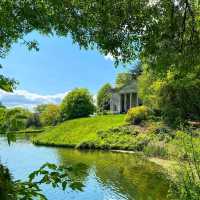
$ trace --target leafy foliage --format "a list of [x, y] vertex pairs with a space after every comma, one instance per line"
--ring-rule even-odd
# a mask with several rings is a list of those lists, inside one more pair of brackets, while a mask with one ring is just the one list
[[138, 124], [143, 120], [147, 119], [149, 112], [150, 112], [148, 107], [144, 106], [138, 106], [136, 107], [130, 108], [127, 113], [125, 119], [125, 121], [130, 122], [128, 123]]
[[[0, 192], [3, 188], [2, 194], [1, 192], [0, 195], [3, 195], [10, 200], [24, 200], [22, 199], [31, 200], [36, 199], [47, 200], [47, 198], [42, 193], [42, 189], [39, 187], [43, 184], [47, 184], [52, 186], [53, 188], [58, 187], [62, 188], [64, 190], [68, 189], [66, 188], [70, 188], [73, 190], [77, 190], [82, 191], [82, 190], [84, 186], [81, 180], [78, 179], [78, 174], [85, 174], [87, 170], [87, 166], [83, 164], [79, 164], [72, 166], [58, 166], [54, 164], [50, 163], [45, 163], [45, 164], [35, 171], [30, 174], [28, 180], [26, 181], [17, 180], [15, 181], [12, 180], [9, 173], [7, 169], [1, 165], [0, 166], [0, 178], [1, 181], [5, 181], [0, 184]], [[8, 176], [3, 179], [2, 176], [2, 172], [4, 176]], [[73, 175], [76, 174], [76, 176]]]
[[111, 88], [111, 86], [108, 82], [107, 84], [103, 85], [99, 91], [98, 90], [97, 101], [97, 105], [100, 112], [106, 111], [110, 110], [110, 104], [111, 90], [110, 92]]
[[93, 99], [91, 95], [87, 89], [81, 88], [76, 88], [67, 94], [65, 98], [63, 100], [61, 104], [61, 112], [63, 120], [77, 118], [82, 117], [86, 117], [93, 113], [95, 108], [93, 103]]
[[118, 73], [116, 77], [115, 84], [117, 88], [123, 87], [123, 86], [127, 84], [132, 80], [137, 80], [138, 76], [141, 75], [142, 71], [143, 71], [141, 62], [137, 61], [134, 65], [129, 68], [127, 72]]
[[134, 79], [133, 78], [132, 74], [127, 72], [128, 73], [118, 73], [116, 78], [115, 83], [116, 87], [120, 87], [119, 88], [125, 85], [130, 81]]
[[39, 114], [39, 115], [43, 112], [44, 112], [48, 104], [39, 104], [41, 105], [37, 105], [34, 109], [35, 113]]
[[13, 188], [12, 181], [11, 183], [12, 178], [9, 171], [6, 167], [1, 164], [0, 165], [0, 199], [5, 200], [10, 200], [9, 196], [8, 194], [13, 192]]
[[50, 104], [49, 104], [45, 106], [43, 111], [42, 111], [40, 115], [40, 119], [41, 123], [45, 126], [50, 125], [54, 126], [59, 122], [61, 117], [60, 116], [60, 109], [58, 105]]
[[160, 109], [159, 102], [159, 92], [162, 82], [161, 80], [157, 78], [155, 74], [150, 70], [147, 69], [149, 68], [145, 65], [143, 65], [143, 70], [142, 74], [138, 77], [138, 93], [140, 98], [142, 99], [143, 103], [152, 109]]
[[200, 120], [200, 106], [199, 102], [200, 96], [200, 81], [198, 77], [198, 73], [193, 72], [183, 77], [181, 76], [177, 77], [177, 74], [170, 74], [169, 77], [166, 82], [163, 82], [159, 92], [160, 109], [161, 109], [163, 113], [165, 118], [169, 123], [177, 125], [186, 120], [196, 120], [196, 121]]
[[[23, 39], [25, 35], [35, 30], [43, 34], [51, 34], [55, 33], [58, 35], [65, 36], [70, 33], [74, 41], [79, 43], [80, 46], [86, 48], [93, 48], [95, 47], [105, 54], [110, 53], [116, 60], [116, 64], [120, 62], [128, 63], [134, 59], [140, 57], [152, 68], [160, 72], [164, 72], [169, 69], [176, 68], [190, 70], [200, 62], [199, 53], [200, 44], [199, 11], [199, 6], [198, 1], [189, 0], [171, 1], [165, 0], [153, 1], [139, 0], [131, 1], [127, 0], [123, 1], [115, 1], [113, 0], [104, 2], [89, 0], [86, 2], [82, 0], [78, 1], [64, 1], [60, 2], [47, 0], [46, 1], [36, 0], [35, 1], [1, 0], [0, 7], [1, 16], [0, 21], [3, 32], [3, 36], [0, 41], [0, 54], [2, 58], [7, 52], [13, 43], [20, 39]], [[36, 41], [25, 41], [24, 43], [30, 48], [38, 49]], [[10, 18], [9, 22], [4, 20]]]
[[[1, 89], [8, 92], [12, 92], [15, 87], [17, 83], [17, 81], [13, 79], [10, 79], [6, 77], [1, 74], [0, 75], [0, 89]], [[0, 70], [2, 68], [1, 64], [0, 66]], [[1, 54], [0, 52], [0, 56], [1, 58]]]
[[41, 127], [41, 123], [39, 114], [37, 113], [31, 113], [27, 120], [26, 125], [27, 128], [32, 127], [38, 128]]
[[133, 76], [131, 77], [136, 80], [141, 74], [143, 71], [142, 65], [141, 61], [138, 61], [134, 64], [136, 65], [134, 65], [129, 69], [129, 73]]
[[[186, 103], [183, 100], [189, 89], [194, 91], [198, 89], [190, 79], [190, 83], [184, 87], [182, 84], [181, 87], [177, 86], [177, 78], [182, 81], [187, 73], [194, 70], [200, 63], [199, 50], [200, 52], [200, 14], [198, 1], [188, 0], [171, 1], [165, 0], [151, 1], [141, 0], [129, 1], [131, 0], [116, 1], [112, 0], [103, 2], [95, 0], [64, 1], [38, 0], [31, 1], [7, 0], [0, 1], [0, 25], [1, 29], [0, 48], [0, 57], [4, 57], [11, 47], [13, 43], [21, 39], [28, 48], [38, 50], [37, 41], [23, 41], [24, 36], [31, 32], [36, 30], [43, 34], [51, 34], [55, 33], [61, 36], [65, 36], [70, 33], [74, 42], [78, 42], [81, 47], [88, 48], [96, 48], [105, 54], [110, 53], [116, 60], [116, 65], [120, 62], [127, 63], [139, 57], [143, 63], [147, 63], [150, 69], [157, 72], [157, 76], [164, 77], [171, 71], [177, 70], [169, 84], [174, 83], [171, 85], [167, 85], [168, 80], [164, 80], [164, 84], [160, 85], [161, 79], [156, 79], [155, 91], [159, 90], [158, 106], [164, 104], [163, 111], [167, 117], [173, 119], [178, 113], [178, 118], [186, 118], [189, 113], [195, 120], [199, 113], [199, 108], [198, 104], [199, 92], [193, 94]], [[76, 101], [69, 100], [69, 102], [75, 102], [75, 106], [67, 101], [63, 104], [63, 109], [64, 119], [86, 116], [93, 112], [91, 100], [89, 105], [85, 111], [80, 105], [84, 102], [75, 97]], [[0, 75], [0, 88], [7, 91], [12, 91], [14, 81]], [[19, 126], [23, 120], [19, 114], [17, 120], [10, 118], [9, 127], [16, 128], [16, 122]], [[180, 107], [176, 108], [178, 103], [182, 103]], [[173, 90], [175, 93], [170, 92], [168, 97], [168, 91]], [[192, 105], [190, 109], [186, 105]], [[153, 92], [149, 97], [156, 94]], [[191, 100], [194, 96], [195, 101]], [[174, 97], [176, 101], [173, 104]]]
[[5, 91], [9, 92], [13, 91], [14, 87], [15, 89], [15, 84], [17, 83], [14, 79], [10, 79], [2, 75], [0, 75], [0, 89], [4, 90]]
[[27, 126], [27, 122], [28, 118], [33, 114], [31, 112], [25, 109], [21, 108], [12, 108], [8, 109], [4, 108], [0, 108], [1, 117], [0, 121], [1, 119], [0, 131], [4, 133], [7, 132], [12, 131], [16, 131], [21, 129], [25, 129]]
[[160, 110], [164, 118], [169, 124], [177, 126], [182, 122], [188, 120], [199, 120], [200, 112], [200, 106], [199, 102], [200, 96], [200, 88], [199, 84], [200, 84], [199, 80], [200, 70], [199, 66], [194, 69], [193, 71], [185, 73], [186, 72], [180, 72], [176, 70], [172, 70], [167, 72], [166, 77], [161, 79], [154, 73], [145, 66], [144, 65], [144, 70], [142, 74], [139, 78], [139, 96], [143, 99], [143, 103], [148, 106], [154, 110]]
[[0, 131], [1, 133], [5, 131], [5, 122], [6, 118], [5, 120], [6, 109], [4, 107], [0, 107]]
[[[180, 169], [178, 172], [176, 181], [172, 183], [169, 192], [169, 199], [176, 200], [174, 199], [187, 200], [198, 200], [200, 195], [200, 169], [199, 165], [200, 159], [199, 143], [196, 145], [194, 142], [194, 138], [192, 137], [193, 133], [191, 130], [186, 130], [187, 134], [187, 141], [185, 137], [183, 140], [182, 139], [185, 155], [185, 157], [187, 157], [186, 163], [180, 163]], [[189, 136], [189, 141], [188, 139]]]

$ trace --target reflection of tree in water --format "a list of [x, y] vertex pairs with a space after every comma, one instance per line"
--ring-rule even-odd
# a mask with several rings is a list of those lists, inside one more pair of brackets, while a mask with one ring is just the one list
[[[168, 183], [167, 179], [164, 175], [159, 166], [144, 159], [139, 156], [134, 155], [117, 153], [105, 152], [91, 152], [74, 150], [58, 149], [58, 154], [61, 163], [70, 164], [76, 164], [77, 162], [81, 162], [88, 165], [88, 169], [95, 168], [96, 170], [96, 175], [100, 184], [108, 188], [110, 188], [126, 196], [130, 199], [143, 200], [162, 200], [166, 199], [167, 192], [168, 188]], [[82, 177], [82, 180], [86, 179], [86, 177]]]
[[[89, 175], [90, 165], [89, 165], [81, 159], [78, 157], [82, 157], [81, 156], [79, 151], [77, 151], [69, 149], [58, 148], [58, 157], [60, 161], [60, 165], [68, 166], [73, 165], [73, 171], [71, 171], [70, 176], [72, 178], [75, 180], [77, 179], [83, 183], [87, 180], [86, 179]], [[79, 169], [75, 169], [75, 165], [77, 167], [79, 167]], [[81, 165], [76, 165], [79, 164]], [[83, 164], [85, 165], [82, 165]]]

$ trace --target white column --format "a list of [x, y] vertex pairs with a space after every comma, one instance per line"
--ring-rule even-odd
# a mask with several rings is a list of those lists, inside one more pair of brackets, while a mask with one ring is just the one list
[[126, 113], [127, 110], [126, 103], [127, 97], [125, 93], [124, 96], [124, 110]]
[[132, 106], [132, 93], [130, 93], [130, 109]]
[[136, 105], [138, 106], [139, 105], [138, 94], [136, 92]]
[[120, 97], [119, 98], [120, 105], [119, 106], [119, 113], [123, 112], [122, 111], [122, 96], [123, 95], [119, 94]]

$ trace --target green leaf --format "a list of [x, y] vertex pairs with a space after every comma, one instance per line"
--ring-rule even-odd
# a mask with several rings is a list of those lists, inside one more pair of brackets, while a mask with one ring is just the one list
[[84, 187], [83, 183], [79, 182], [74, 182], [69, 185], [72, 190], [76, 190], [83, 191], [83, 187]]
[[67, 185], [67, 181], [63, 181], [65, 182], [62, 182], [62, 189], [65, 190]]

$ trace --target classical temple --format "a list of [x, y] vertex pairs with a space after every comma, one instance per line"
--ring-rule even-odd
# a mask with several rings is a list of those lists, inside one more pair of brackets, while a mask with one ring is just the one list
[[142, 104], [142, 101], [138, 98], [137, 89], [137, 82], [136, 80], [132, 80], [127, 84], [120, 88], [113, 88], [111, 91], [110, 108], [111, 112], [114, 113], [125, 113], [131, 108]]

